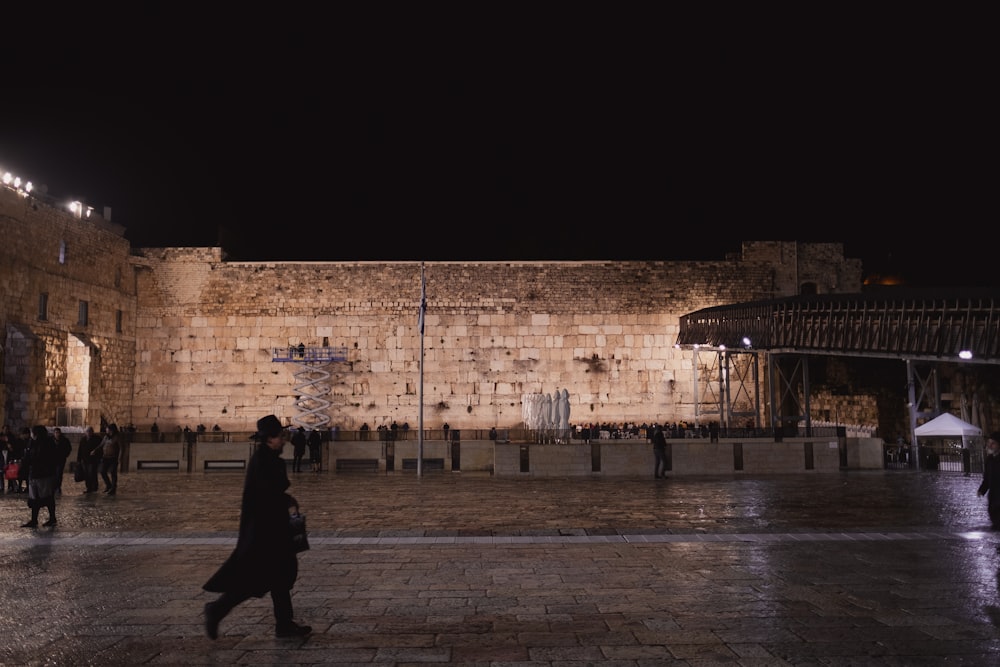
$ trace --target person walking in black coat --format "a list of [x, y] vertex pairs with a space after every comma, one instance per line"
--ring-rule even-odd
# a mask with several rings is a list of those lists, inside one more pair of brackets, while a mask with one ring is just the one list
[[31, 519], [21, 526], [27, 528], [38, 527], [38, 518], [41, 507], [46, 507], [48, 511], [48, 519], [43, 525], [47, 527], [56, 525], [55, 486], [59, 463], [59, 457], [55, 442], [42, 424], [31, 427], [31, 438], [20, 465], [27, 470], [28, 496], [28, 505], [31, 511]]
[[202, 587], [205, 591], [221, 593], [220, 597], [204, 606], [205, 630], [210, 639], [217, 639], [220, 621], [235, 607], [251, 597], [260, 597], [270, 592], [275, 620], [276, 637], [300, 637], [311, 633], [311, 627], [294, 623], [291, 590], [298, 575], [298, 564], [291, 540], [290, 513], [298, 511], [298, 503], [287, 491], [290, 485], [285, 462], [281, 457], [284, 441], [284, 428], [275, 415], [269, 415], [257, 421], [258, 444], [248, 463], [241, 503], [241, 511], [237, 544], [230, 556]]
[[1000, 529], [1000, 431], [990, 434], [986, 444], [986, 454], [984, 459], [983, 480], [977, 491], [977, 495], [981, 497], [988, 494], [987, 501], [988, 514], [994, 529]]

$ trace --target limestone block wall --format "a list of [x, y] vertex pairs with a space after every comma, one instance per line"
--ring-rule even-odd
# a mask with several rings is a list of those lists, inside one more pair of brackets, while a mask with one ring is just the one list
[[[521, 395], [568, 389], [571, 422], [672, 421], [694, 417], [693, 356], [673, 348], [680, 316], [702, 307], [774, 297], [776, 288], [775, 249], [765, 243], [768, 254], [707, 262], [432, 262], [423, 264], [428, 304], [423, 341], [423, 410], [425, 428], [439, 428], [445, 421], [455, 428], [515, 427], [522, 421]], [[420, 262], [319, 263], [315, 262], [255, 263], [226, 262], [210, 248], [161, 248], [139, 250], [134, 422], [140, 426], [156, 420], [161, 427], [217, 423], [227, 430], [251, 430], [257, 417], [271, 411], [287, 421], [295, 414], [294, 365], [272, 362], [272, 350], [296, 345], [346, 347], [347, 362], [332, 365], [330, 418], [343, 429], [358, 429], [361, 424], [418, 423], [421, 337], [417, 326], [421, 284]], [[853, 275], [855, 290], [860, 289], [860, 263], [843, 260], [833, 265], [825, 254], [813, 272], [834, 271]]]
[[[76, 405], [98, 420], [102, 413], [125, 424], [130, 417], [135, 355], [135, 283], [129, 244], [122, 236], [124, 229], [98, 217], [83, 220], [64, 210], [36, 202], [0, 185], [0, 321], [3, 333], [2, 380], [4, 386], [3, 421], [13, 424], [56, 423], [59, 409]], [[86, 318], [81, 318], [81, 303], [86, 303]]]
[[[346, 430], [407, 422], [415, 428], [422, 412], [425, 428], [515, 428], [522, 422], [521, 396], [568, 390], [571, 423], [692, 420], [699, 397], [693, 382], [701, 360], [673, 348], [680, 316], [699, 308], [790, 295], [807, 283], [820, 292], [861, 290], [861, 261], [844, 258], [841, 243], [748, 242], [739, 253], [719, 261], [437, 262], [424, 264], [428, 305], [424, 337], [417, 328], [422, 266], [416, 262], [254, 263], [227, 262], [220, 248], [131, 248], [121, 227], [99, 217], [81, 219], [62, 208], [25, 198], [0, 184], [0, 308], [3, 423], [59, 423], [59, 414], [79, 410], [84, 424], [96, 425], [101, 418], [146, 429], [155, 419], [162, 430], [218, 424], [226, 431], [252, 431], [257, 417], [272, 411], [287, 422], [297, 413], [296, 364], [273, 362], [272, 350], [298, 344], [347, 348], [347, 360], [327, 366], [331, 422]], [[87, 306], [86, 322], [81, 320], [81, 303]]]

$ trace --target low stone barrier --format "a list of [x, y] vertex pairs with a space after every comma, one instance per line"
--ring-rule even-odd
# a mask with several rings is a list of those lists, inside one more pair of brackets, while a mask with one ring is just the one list
[[[639, 438], [566, 444], [503, 442], [487, 440], [456, 441], [432, 440], [423, 442], [423, 471], [486, 472], [499, 476], [567, 477], [581, 476], [652, 477], [653, 456], [651, 443]], [[668, 440], [668, 475], [828, 473], [844, 470], [883, 469], [883, 441], [879, 438], [814, 437], [773, 439], [676, 439]], [[255, 445], [250, 442], [198, 442], [192, 444], [132, 442], [122, 468], [129, 471], [162, 470], [195, 471], [244, 469]], [[325, 472], [362, 472], [415, 471], [421, 443], [415, 440], [379, 441], [338, 441], [322, 443], [321, 466]], [[286, 444], [283, 455], [290, 467], [292, 462], [291, 444]]]

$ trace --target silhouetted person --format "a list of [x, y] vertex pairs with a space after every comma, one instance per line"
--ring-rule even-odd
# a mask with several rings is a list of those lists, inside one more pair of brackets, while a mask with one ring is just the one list
[[279, 637], [300, 637], [311, 633], [311, 626], [295, 624], [290, 592], [297, 578], [298, 564], [291, 538], [290, 512], [299, 510], [297, 500], [286, 492], [290, 485], [285, 462], [280, 456], [284, 445], [284, 429], [275, 415], [269, 415], [257, 421], [257, 446], [248, 463], [242, 498], [238, 540], [234, 551], [219, 569], [203, 586], [205, 591], [222, 593], [217, 600], [204, 606], [206, 635], [211, 639], [217, 639], [219, 623], [233, 608], [248, 599], [270, 593], [275, 621], [275, 634]]
[[984, 460], [983, 480], [977, 491], [977, 495], [981, 497], [987, 494], [987, 502], [988, 514], [994, 529], [1000, 529], [1000, 431], [990, 434], [986, 444], [986, 454]]

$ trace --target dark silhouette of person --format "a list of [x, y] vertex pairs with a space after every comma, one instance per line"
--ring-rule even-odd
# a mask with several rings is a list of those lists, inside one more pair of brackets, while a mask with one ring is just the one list
[[981, 497], [987, 495], [987, 509], [992, 526], [995, 530], [1000, 529], [1000, 432], [994, 432], [989, 437], [986, 444], [986, 453], [984, 458], [983, 479], [977, 490], [977, 495]]
[[307, 441], [304, 428], [300, 426], [293, 433], [291, 440], [293, 451], [293, 464], [292, 468], [293, 472], [301, 472], [301, 466], [306, 451]]
[[654, 456], [654, 478], [661, 479], [666, 477], [666, 439], [662, 427], [657, 424], [654, 429], [652, 441]]
[[285, 462], [281, 457], [284, 441], [284, 428], [273, 413], [257, 421], [258, 444], [248, 463], [242, 496], [238, 538], [235, 550], [203, 586], [205, 591], [221, 593], [220, 597], [204, 606], [205, 632], [210, 639], [217, 639], [220, 622], [238, 605], [252, 597], [261, 597], [267, 592], [271, 597], [277, 637], [301, 637], [311, 633], [311, 626], [294, 623], [291, 592], [298, 575], [297, 555], [293, 549], [290, 516], [299, 509], [297, 500], [286, 491], [290, 485]]
[[123, 445], [123, 439], [118, 427], [114, 422], [107, 425], [106, 434], [101, 445], [101, 452], [100, 475], [106, 486], [105, 493], [109, 495], [116, 495], [118, 483], [118, 468]]
[[62, 494], [62, 481], [64, 474], [67, 460], [72, 453], [72, 444], [59, 427], [54, 429], [52, 436], [56, 446], [56, 450], [59, 457], [59, 464], [55, 482], [55, 492], [58, 496]]
[[28, 503], [32, 518], [21, 527], [30, 528], [37, 527], [40, 508], [47, 507], [48, 519], [43, 525], [47, 527], [56, 525], [55, 482], [59, 464], [59, 454], [54, 441], [44, 425], [36, 425], [31, 428], [30, 442], [21, 461], [22, 471], [26, 471], [28, 487]]
[[84, 467], [85, 494], [97, 492], [99, 485], [98, 477], [101, 461], [101, 447], [103, 440], [102, 436], [94, 431], [93, 426], [88, 426], [78, 444], [77, 455], [77, 464]]
[[315, 429], [309, 433], [308, 440], [308, 446], [312, 471], [317, 472], [321, 471], [322, 456], [321, 451], [322, 437], [319, 431]]

